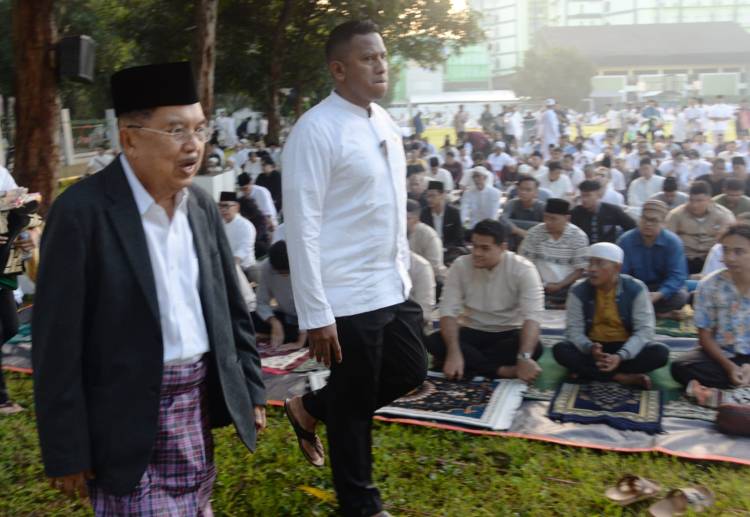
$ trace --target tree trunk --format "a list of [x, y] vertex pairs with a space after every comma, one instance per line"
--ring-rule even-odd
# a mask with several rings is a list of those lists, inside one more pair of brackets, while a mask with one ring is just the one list
[[57, 32], [54, 16], [54, 0], [38, 0], [31, 2], [24, 0], [14, 0], [12, 11], [12, 37], [14, 52], [15, 82], [14, 86], [16, 98], [15, 109], [16, 124], [14, 173], [19, 184], [43, 195], [42, 211], [43, 215], [52, 202], [60, 167], [59, 137], [60, 133], [60, 106], [54, 47], [57, 42]]
[[195, 16], [197, 28], [193, 61], [200, 100], [205, 114], [209, 118], [213, 111], [214, 77], [216, 54], [216, 29], [218, 10], [218, 0], [195, 0]]
[[271, 53], [272, 58], [270, 67], [269, 84], [269, 109], [267, 114], [268, 120], [268, 132], [266, 140], [270, 142], [279, 142], [281, 126], [280, 99], [280, 95], [281, 81], [283, 73], [283, 63], [287, 45], [286, 30], [292, 16], [293, 8], [293, 0], [284, 0], [272, 42]]

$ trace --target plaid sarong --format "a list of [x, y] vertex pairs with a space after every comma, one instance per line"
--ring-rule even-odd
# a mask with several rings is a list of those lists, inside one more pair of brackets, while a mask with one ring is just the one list
[[198, 516], [211, 517], [210, 497], [216, 474], [213, 459], [213, 444], [206, 405], [206, 362], [202, 360], [189, 365], [165, 366], [160, 396], [159, 428], [151, 459], [139, 483], [129, 495], [115, 496], [104, 491], [94, 481], [90, 483], [89, 492], [95, 516], [111, 516], [136, 515], [146, 517], [166, 516], [173, 517]]

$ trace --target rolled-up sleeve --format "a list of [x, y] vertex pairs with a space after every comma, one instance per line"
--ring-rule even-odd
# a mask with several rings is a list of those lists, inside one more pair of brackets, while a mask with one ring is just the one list
[[310, 124], [297, 123], [286, 143], [282, 158], [284, 172], [282, 185], [285, 213], [285, 224], [292, 285], [300, 329], [306, 330], [320, 328], [333, 324], [335, 320], [332, 309], [326, 297], [321, 276], [320, 249], [320, 235], [324, 202], [330, 179], [333, 148], [322, 133]]

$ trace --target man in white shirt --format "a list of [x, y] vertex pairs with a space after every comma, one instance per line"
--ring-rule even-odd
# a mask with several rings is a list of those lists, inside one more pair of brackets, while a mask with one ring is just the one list
[[629, 206], [636, 207], [640, 207], [653, 195], [661, 191], [664, 180], [664, 177], [655, 175], [654, 167], [649, 159], [643, 159], [640, 164], [639, 169], [639, 177], [632, 181], [629, 187], [627, 199]]
[[312, 355], [332, 368], [328, 384], [320, 390], [285, 401], [285, 408], [303, 454], [315, 467], [324, 465], [323, 445], [314, 433], [317, 422], [322, 421], [327, 427], [334, 484], [343, 515], [356, 517], [384, 515], [380, 496], [372, 478], [371, 433], [374, 410], [387, 404], [422, 384], [426, 374], [426, 352], [420, 338], [423, 312], [418, 304], [407, 300], [411, 287], [406, 222], [405, 158], [400, 130], [384, 109], [374, 102], [385, 96], [388, 86], [388, 64], [386, 50], [377, 26], [368, 21], [348, 21], [334, 28], [326, 43], [326, 60], [335, 85], [333, 93], [298, 119], [286, 143], [283, 153], [285, 220], [293, 290], [300, 329], [307, 330]]
[[541, 175], [538, 179], [540, 186], [550, 191], [552, 197], [561, 199], [572, 200], [574, 195], [574, 187], [569, 177], [563, 173], [562, 163], [553, 161], [547, 163], [548, 169], [546, 174]]
[[239, 203], [235, 192], [221, 192], [218, 207], [225, 224], [225, 229], [233, 255], [235, 259], [241, 268], [245, 272], [256, 263], [255, 252], [255, 245], [256, 231], [252, 223], [239, 214]]
[[495, 142], [493, 152], [487, 157], [487, 161], [490, 165], [493, 173], [499, 177], [499, 175], [502, 171], [504, 167], [509, 166], [516, 165], [516, 160], [505, 152], [505, 143], [501, 142]]
[[437, 181], [442, 182], [446, 192], [450, 193], [454, 188], [453, 178], [450, 172], [443, 168], [439, 167], [439, 160], [436, 156], [429, 158], [429, 170], [426, 175], [427, 181]]
[[505, 134], [508, 140], [508, 143], [515, 143], [517, 147], [523, 140], [523, 118], [520, 112], [517, 110], [515, 105], [511, 105], [507, 107], [508, 111], [504, 114], [504, 120]]
[[277, 217], [277, 213], [270, 191], [265, 187], [258, 185], [254, 185], [250, 175], [246, 173], [238, 175], [237, 182], [239, 190], [238, 194], [238, 198], [247, 198], [251, 199], [255, 202], [262, 214], [266, 217], [267, 225], [269, 232], [273, 232], [278, 224]]
[[718, 95], [716, 98], [716, 103], [708, 109], [708, 117], [713, 123], [714, 144], [718, 146], [722, 145], [724, 140], [724, 136], [728, 128], [729, 121], [734, 117], [734, 109], [730, 106], [724, 103], [724, 99], [722, 95]]
[[548, 167], [543, 162], [543, 158], [541, 152], [535, 151], [528, 157], [528, 163], [519, 165], [518, 170], [519, 175], [529, 175], [538, 179], [540, 176], [548, 171]]
[[257, 151], [253, 149], [248, 152], [247, 158], [242, 165], [241, 168], [242, 171], [248, 174], [253, 181], [262, 173], [262, 160], [257, 156]]
[[16, 183], [13, 177], [8, 170], [8, 169], [0, 165], [0, 192], [3, 192], [17, 188], [18, 188]]
[[467, 228], [473, 228], [480, 220], [489, 219], [497, 220], [499, 213], [501, 192], [491, 185], [491, 181], [492, 175], [486, 168], [479, 166], [469, 171], [475, 186], [469, 188], [463, 195], [461, 202], [461, 211], [462, 221]]
[[545, 109], [541, 115], [539, 127], [537, 132], [542, 143], [542, 147], [541, 151], [546, 160], [550, 157], [550, 147], [555, 147], [559, 145], [560, 135], [560, 123], [557, 115], [555, 111], [556, 103], [555, 99], [547, 99], [545, 102]]

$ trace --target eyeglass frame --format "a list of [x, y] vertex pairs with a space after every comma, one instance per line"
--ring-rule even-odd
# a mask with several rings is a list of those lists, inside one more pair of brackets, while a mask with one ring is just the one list
[[[144, 126], [132, 125], [133, 124], [124, 126], [128, 129], [139, 129], [169, 137], [174, 141], [183, 144], [187, 142], [194, 137], [201, 143], [207, 143], [210, 138], [210, 132], [207, 126], [200, 127], [196, 130], [188, 131], [183, 128], [174, 128], [173, 131], [184, 131], [183, 135], [173, 132], [160, 130]], [[200, 138], [199, 134], [203, 134], [204, 136]]]

